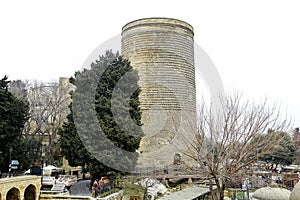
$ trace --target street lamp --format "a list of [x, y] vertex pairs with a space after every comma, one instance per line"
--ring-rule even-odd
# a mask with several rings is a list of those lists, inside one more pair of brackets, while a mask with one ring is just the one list
[[9, 157], [9, 177], [11, 177], [11, 156], [13, 149], [11, 146], [9, 149], [9, 154], [10, 152]]

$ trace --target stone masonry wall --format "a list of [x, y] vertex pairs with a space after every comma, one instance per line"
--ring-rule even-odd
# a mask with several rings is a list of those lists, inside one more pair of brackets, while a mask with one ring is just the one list
[[[122, 30], [122, 55], [130, 60], [132, 66], [138, 70], [139, 78], [139, 84], [142, 90], [140, 95], [143, 129], [145, 136], [142, 140], [139, 152], [141, 153], [139, 163], [148, 163], [147, 165], [155, 166], [162, 165], [162, 163], [155, 163], [156, 155], [151, 153], [166, 147], [170, 149], [159, 155], [163, 156], [161, 160], [166, 160], [166, 166], [172, 160], [175, 153], [180, 150], [180, 145], [176, 144], [176, 140], [180, 135], [189, 138], [190, 132], [195, 125], [196, 119], [196, 100], [194, 58], [193, 31], [192, 26], [185, 22], [179, 20], [166, 18], [147, 18], [127, 23]], [[171, 143], [175, 143], [176, 147], [170, 147]], [[147, 156], [143, 156], [146, 152]]]

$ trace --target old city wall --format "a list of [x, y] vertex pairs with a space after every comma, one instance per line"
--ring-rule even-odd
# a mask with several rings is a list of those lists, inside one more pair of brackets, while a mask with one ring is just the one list
[[35, 199], [37, 200], [39, 197], [41, 185], [41, 177], [39, 176], [18, 176], [20, 177], [16, 177], [4, 178], [0, 179], [0, 200], [24, 200], [29, 199], [33, 200]]

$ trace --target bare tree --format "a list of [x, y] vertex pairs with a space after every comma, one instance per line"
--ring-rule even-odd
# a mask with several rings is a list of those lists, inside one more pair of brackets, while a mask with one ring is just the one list
[[267, 130], [270, 129], [277, 131], [286, 131], [289, 127], [289, 123], [285, 120], [281, 120], [280, 111], [277, 105], [269, 106], [267, 101], [258, 104], [242, 101], [241, 95], [237, 94], [231, 96], [225, 97], [220, 100], [221, 104], [216, 111], [211, 106], [207, 107], [203, 102], [199, 110], [196, 140], [186, 154], [200, 165], [201, 170], [208, 179], [216, 185], [216, 191], [213, 199], [224, 200], [224, 191], [227, 183], [233, 179], [244, 169], [248, 166], [257, 161], [258, 158], [265, 154], [268, 154], [275, 145], [279, 144], [281, 138], [281, 134], [276, 134], [272, 137], [266, 137]]
[[14, 80], [9, 83], [9, 88], [10, 92], [12, 92], [16, 97], [25, 101], [27, 101], [28, 95], [28, 90], [30, 87], [30, 81], [28, 80]]
[[13, 85], [12, 89], [15, 93], [19, 93], [29, 104], [30, 108], [30, 116], [24, 127], [23, 132], [24, 138], [32, 143], [32, 155], [36, 154], [35, 159], [43, 159], [50, 163], [54, 161], [54, 156], [58, 149], [57, 140], [58, 142], [58, 136], [57, 134], [58, 130], [63, 124], [69, 111], [68, 106], [70, 102], [70, 96], [69, 94], [72, 89], [71, 84], [68, 83], [68, 79], [61, 78], [59, 83], [55, 82], [47, 83], [36, 81], [16, 81]]
[[[31, 119], [32, 113], [31, 115], [32, 109], [31, 107], [30, 109], [28, 119], [24, 126], [22, 131], [25, 142], [23, 147], [21, 148], [29, 155], [28, 158], [31, 159], [27, 162], [32, 163], [41, 159], [41, 143], [35, 139], [35, 134], [31, 134], [30, 130], [28, 126], [29, 123], [28, 123]], [[10, 82], [9, 87], [10, 92], [11, 92], [18, 98], [30, 105], [29, 96], [29, 91], [32, 86], [33, 86], [33, 82], [32, 82], [28, 80], [14, 80]]]

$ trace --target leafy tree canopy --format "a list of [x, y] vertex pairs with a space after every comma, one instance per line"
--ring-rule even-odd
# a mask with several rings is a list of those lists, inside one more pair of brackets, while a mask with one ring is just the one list
[[273, 147], [269, 153], [261, 157], [260, 159], [270, 164], [274, 164], [275, 170], [278, 164], [284, 165], [288, 165], [292, 164], [295, 158], [295, 154], [296, 148], [294, 143], [292, 139], [288, 133], [284, 132], [276, 132], [272, 130], [269, 130], [267, 135], [265, 136], [268, 137], [275, 137], [275, 135], [280, 135], [281, 139], [279, 144]]
[[0, 81], [0, 151], [2, 155], [0, 157], [1, 171], [8, 171], [9, 156], [10, 152], [9, 151], [10, 147], [12, 147], [12, 159], [19, 160], [20, 166], [18, 166], [22, 168], [26, 168], [30, 165], [27, 161], [29, 156], [24, 149], [29, 145], [22, 139], [22, 130], [26, 121], [28, 117], [29, 108], [27, 103], [23, 100], [18, 98], [9, 91], [9, 84], [8, 77], [4, 76]]
[[[116, 53], [115, 55], [112, 51], [107, 51], [105, 55], [99, 57], [99, 60], [91, 64], [91, 69], [75, 73], [75, 78], [70, 78], [70, 83], [75, 83], [77, 89], [72, 95], [73, 100], [76, 98], [77, 105], [71, 104], [70, 107], [71, 113], [67, 116], [67, 121], [59, 132], [61, 136], [60, 141], [60, 145], [62, 149], [62, 154], [68, 159], [70, 166], [86, 166], [86, 170], [93, 174], [95, 178], [98, 177], [111, 174], [115, 174], [118, 170], [108, 167], [103, 160], [99, 161], [99, 157], [95, 158], [95, 153], [101, 157], [124, 166], [128, 166], [133, 169], [136, 164], [137, 158], [136, 150], [139, 146], [140, 140], [143, 134], [141, 128], [141, 112], [139, 106], [139, 97], [140, 90], [137, 85], [138, 79], [137, 72], [132, 69], [129, 61], [124, 59]], [[107, 147], [106, 137], [110, 141], [117, 147], [128, 152], [132, 152], [136, 157], [132, 160], [125, 156], [118, 160], [114, 160], [113, 154], [110, 150], [103, 151], [103, 147]], [[90, 114], [96, 111], [96, 124], [88, 122]], [[98, 124], [104, 133], [106, 138], [102, 137], [97, 129]], [[132, 93], [128, 100], [128, 91], [132, 91], [132, 88], [136, 88]], [[117, 110], [121, 117], [117, 117], [113, 110]], [[74, 120], [74, 116], [81, 116], [80, 120]], [[125, 77], [128, 81], [122, 82], [121, 79]], [[123, 113], [126, 106], [128, 114]], [[85, 108], [91, 106], [90, 111]], [[94, 96], [88, 94], [92, 91]], [[93, 86], [95, 79], [97, 84]], [[117, 92], [118, 96], [112, 96]], [[133, 128], [132, 123], [133, 121], [135, 125]]]

